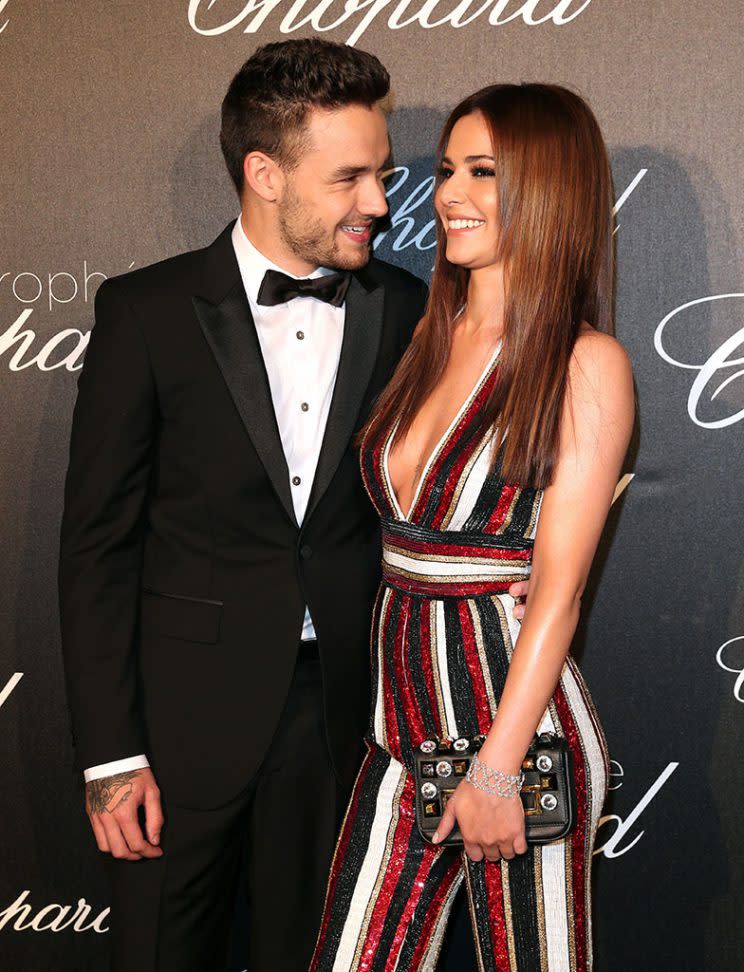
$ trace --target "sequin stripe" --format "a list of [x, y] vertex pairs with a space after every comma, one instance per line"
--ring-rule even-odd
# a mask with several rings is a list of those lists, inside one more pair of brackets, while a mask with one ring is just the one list
[[419, 577], [407, 576], [399, 571], [391, 570], [383, 564], [383, 579], [385, 584], [403, 593], [431, 598], [470, 598], [479, 596], [506, 593], [513, 582], [527, 580], [527, 574], [511, 574], [504, 578], [488, 578], [474, 581], [459, 577], [444, 579], [438, 581], [424, 580]]
[[367, 439], [362, 442], [360, 450], [360, 464], [362, 480], [366, 490], [380, 515], [394, 515], [394, 506], [388, 494], [384, 474], [381, 468], [382, 459], [385, 443], [385, 436], [380, 436], [374, 447], [370, 448]]
[[[461, 485], [463, 474], [471, 459], [478, 452], [484, 436], [475, 434], [478, 430], [474, 429], [472, 434], [464, 442], [460, 443], [459, 451], [453, 451], [451, 459], [444, 471], [444, 480], [438, 506], [431, 519], [431, 527], [439, 530], [450, 509], [455, 493]], [[489, 431], [485, 437], [490, 437]]]
[[[489, 378], [495, 373], [493, 371], [484, 376], [477, 391], [455, 427], [451, 429], [441, 442], [435, 455], [429, 460], [426, 475], [426, 482], [422, 483], [422, 487], [408, 519], [417, 522], [428, 523], [435, 510], [430, 508], [430, 501], [434, 484], [442, 482], [443, 464], [454, 450], [463, 448], [469, 438], [466, 433], [474, 418], [480, 411], [489, 393]], [[445, 480], [447, 470], [444, 470]]]
[[399, 886], [402, 880], [411, 883], [419, 862], [414, 862], [412, 875], [409, 859], [413, 816], [412, 811], [412, 778], [403, 776], [395, 798], [393, 819], [387, 835], [386, 851], [380, 864], [376, 883], [370, 898], [362, 934], [359, 939], [356, 950], [357, 961], [356, 968], [361, 972], [379, 972], [383, 962], [382, 953], [388, 951], [383, 942], [383, 936], [387, 930], [388, 947], [394, 935], [394, 928], [389, 930], [388, 919], [394, 921], [396, 911], [400, 911], [402, 907], [398, 907], [398, 896], [404, 890]]
[[397, 756], [401, 751], [401, 742], [394, 700], [394, 687], [395, 679], [393, 661], [396, 641], [399, 633], [398, 628], [400, 617], [400, 598], [391, 598], [390, 609], [382, 636], [380, 659], [381, 663], [380, 677], [384, 716], [384, 741], [379, 741], [387, 750]]
[[509, 667], [509, 660], [501, 617], [492, 598], [480, 598], [471, 602], [478, 613], [483, 636], [484, 648], [488, 664], [487, 670], [490, 677], [493, 695], [497, 705], [502, 695]]
[[484, 435], [475, 449], [471, 453], [457, 480], [445, 514], [439, 526], [442, 531], [459, 530], [473, 509], [489, 471], [492, 451], [490, 447], [492, 440], [491, 435]]
[[538, 908], [542, 908], [542, 899], [538, 896], [535, 882], [534, 859], [534, 851], [531, 847], [526, 854], [516, 857], [506, 865], [505, 869], [508, 882], [510, 899], [518, 904], [512, 909], [511, 920], [515, 963], [514, 967], [520, 972], [541, 972], [541, 955], [539, 929]]
[[354, 786], [332, 862], [328, 883], [323, 917], [310, 972], [331, 972], [349, 905], [365, 857], [371, 824], [375, 810], [374, 795], [382, 782], [390, 760], [378, 747], [372, 747], [368, 745], [368, 751], [364, 758]]
[[443, 730], [432, 658], [431, 602], [418, 600], [417, 602], [420, 618], [418, 634], [419, 638], [419, 658], [432, 718], [431, 729], [435, 737], [443, 736]]
[[460, 601], [450, 601], [443, 604], [445, 626], [450, 698], [455, 717], [455, 725], [448, 726], [448, 736], [454, 736], [475, 734], [478, 726], [478, 712], [474, 690], [469, 674], [464, 647], [464, 637], [459, 612]]
[[399, 615], [397, 620], [390, 663], [392, 667], [390, 686], [398, 731], [398, 741], [399, 749], [396, 758], [405, 763], [409, 771], [413, 772], [413, 762], [410, 755], [413, 750], [412, 737], [420, 739], [424, 737], [425, 732], [409, 671], [407, 658], [410, 648], [408, 641], [408, 630], [410, 622], [410, 598], [404, 597], [399, 600]]
[[370, 669], [371, 677], [370, 684], [374, 694], [370, 708], [370, 718], [368, 726], [368, 734], [370, 739], [374, 739], [378, 728], [378, 724], [381, 720], [379, 714], [381, 703], [381, 685], [379, 677], [379, 641], [380, 623], [386, 600], [390, 595], [390, 590], [380, 585], [374, 602], [370, 632]]
[[469, 543], [458, 540], [458, 534], [453, 535], [443, 531], [438, 534], [423, 530], [419, 536], [412, 535], [413, 531], [396, 530], [383, 525], [382, 541], [384, 549], [392, 554], [401, 555], [420, 562], [424, 565], [429, 561], [452, 563], [455, 567], [459, 562], [470, 563], [474, 562], [488, 564], [493, 560], [507, 564], [514, 562], [530, 562], [532, 555], [532, 544], [522, 544], [513, 546], [508, 544], [486, 543], [475, 540]]
[[513, 512], [515, 498], [520, 494], [520, 488], [515, 484], [504, 484], [498, 502], [495, 506], [492, 513], [483, 528], [484, 532], [488, 534], [494, 533], [503, 528], [508, 515]]
[[[422, 843], [419, 852], [415, 857], [409, 854], [407, 864], [411, 867], [412, 877], [408, 881], [408, 872], [401, 884], [405, 893], [398, 895], [398, 904], [403, 906], [397, 909], [394, 917], [389, 913], [388, 920], [394, 927], [393, 934], [390, 940], [384, 933], [381, 941], [379, 959], [383, 962], [379, 966], [379, 972], [394, 972], [399, 966], [403, 944], [410, 932], [413, 916], [431, 875], [432, 869], [440, 853], [431, 845]], [[371, 971], [378, 972], [378, 967]]]
[[573, 924], [575, 948], [575, 972], [587, 972], [587, 922], [590, 917], [587, 913], [586, 900], [588, 875], [587, 870], [590, 860], [587, 844], [587, 803], [591, 796], [588, 790], [587, 770], [582, 742], [574, 718], [560, 682], [552, 696], [563, 733], [568, 741], [573, 756], [574, 774], [576, 789], [576, 825], [571, 837], [566, 839], [571, 848], [571, 892], [573, 899], [573, 916], [569, 916], [569, 925]]
[[473, 862], [465, 858], [469, 904], [471, 919], [476, 930], [476, 937], [479, 968], [480, 972], [509, 972], [510, 968], [508, 941], [506, 932], [500, 864], [485, 861]]
[[444, 918], [451, 903], [449, 892], [460, 874], [461, 866], [459, 855], [450, 849], [441, 852], [432, 868], [426, 888], [420, 899], [402, 949], [397, 972], [417, 972], [429, 963], [429, 950], [438, 925]]
[[511, 517], [511, 531], [516, 535], [527, 537], [532, 535], [535, 522], [542, 498], [542, 492], [528, 487], [522, 487], [521, 491]]
[[455, 435], [449, 437], [438, 456], [436, 474], [431, 471], [426, 483], [426, 501], [421, 504], [421, 511], [418, 515], [418, 522], [432, 530], [434, 519], [442, 508], [445, 512], [458, 481], [453, 472], [463, 454], [471, 455], [479, 438], [480, 431], [476, 425], [468, 419], [459, 424]]
[[492, 713], [478, 649], [469, 602], [460, 600], [456, 604], [460, 624], [465, 660], [472, 688], [476, 718], [475, 731], [485, 734], [490, 730], [492, 721]]

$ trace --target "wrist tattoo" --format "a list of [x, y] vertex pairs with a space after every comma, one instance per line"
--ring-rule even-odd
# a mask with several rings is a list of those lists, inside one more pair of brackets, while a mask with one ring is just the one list
[[86, 784], [86, 799], [88, 813], [112, 813], [119, 806], [126, 802], [133, 792], [133, 780], [140, 774], [139, 769], [107, 776], [103, 778], [91, 781]]

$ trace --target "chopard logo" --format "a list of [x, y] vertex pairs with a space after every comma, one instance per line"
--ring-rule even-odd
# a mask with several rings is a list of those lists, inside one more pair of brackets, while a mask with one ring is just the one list
[[[630, 839], [635, 826], [641, 816], [679, 766], [678, 762], [670, 762], [646, 792], [639, 802], [624, 819], [616, 813], [600, 817], [597, 836], [598, 840], [594, 855], [602, 854], [605, 858], [612, 859], [620, 857], [629, 852], [643, 837], [645, 830], [640, 830]], [[624, 771], [622, 765], [613, 759], [611, 767], [609, 790], [617, 790], [623, 786]], [[615, 828], [607, 839], [600, 845], [599, 840], [604, 828], [614, 823]]]
[[79, 898], [76, 905], [64, 905], [57, 903], [48, 904], [35, 913], [31, 904], [26, 901], [31, 892], [27, 889], [21, 892], [15, 900], [0, 912], [0, 931], [8, 926], [15, 931], [52, 932], [57, 933], [68, 929], [78, 933], [93, 931], [98, 934], [104, 934], [110, 930], [105, 924], [111, 909], [105, 908], [92, 918], [93, 910], [84, 898]]
[[[689, 392], [687, 405], [688, 415], [695, 424], [705, 429], [720, 429], [733, 425], [744, 417], [744, 402], [739, 409], [736, 405], [721, 408], [718, 417], [701, 417], [700, 412], [704, 404], [710, 410], [716, 398], [727, 388], [732, 391], [738, 379], [740, 392], [744, 375], [744, 326], [731, 335], [702, 362], [692, 362], [681, 360], [668, 350], [670, 340], [668, 332], [677, 329], [678, 333], [687, 326], [688, 333], [694, 330], [694, 308], [710, 309], [709, 305], [718, 301], [726, 301], [733, 310], [741, 315], [744, 293], [728, 293], [703, 297], [683, 303], [667, 314], [657, 326], [654, 337], [654, 347], [664, 361], [676, 367], [697, 372]], [[744, 397], [742, 392], [740, 403]]]
[[[744, 636], [739, 636], [730, 639], [720, 646], [716, 653], [716, 661], [720, 668], [737, 676], [734, 683], [733, 694], [735, 699], [740, 703], [744, 703]], [[739, 661], [731, 665], [732, 646], [739, 643]]]
[[190, 0], [188, 8], [188, 23], [194, 31], [205, 36], [216, 36], [241, 27], [244, 34], [257, 33], [275, 11], [280, 21], [269, 26], [284, 35], [308, 27], [319, 33], [337, 29], [348, 22], [347, 30], [351, 28], [345, 43], [353, 46], [381, 14], [386, 18], [389, 30], [398, 30], [414, 25], [424, 29], [433, 29], [445, 26], [461, 28], [478, 19], [486, 19], [489, 26], [498, 27], [520, 19], [526, 26], [537, 26], [548, 23], [558, 27], [570, 23], [589, 7], [593, 0], [559, 0], [551, 4], [545, 0], [292, 0], [240, 0], [240, 4], [232, 0]]

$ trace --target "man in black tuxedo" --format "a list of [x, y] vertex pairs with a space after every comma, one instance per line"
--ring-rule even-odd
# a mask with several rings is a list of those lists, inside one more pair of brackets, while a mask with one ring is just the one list
[[241, 201], [241, 216], [208, 247], [105, 282], [96, 296], [96, 318], [75, 408], [62, 530], [60, 592], [64, 659], [78, 766], [85, 772], [87, 812], [112, 880], [112, 968], [118, 972], [217, 972], [224, 966], [241, 855], [250, 909], [250, 972], [306, 972], [317, 932], [334, 841], [359, 762], [369, 705], [369, 618], [379, 578], [379, 527], [360, 480], [354, 436], [393, 371], [425, 307], [426, 285], [410, 274], [369, 257], [374, 223], [387, 209], [381, 180], [390, 152], [381, 100], [388, 94], [389, 76], [376, 57], [351, 48], [314, 39], [267, 45], [253, 54], [233, 80], [223, 103], [221, 144]]

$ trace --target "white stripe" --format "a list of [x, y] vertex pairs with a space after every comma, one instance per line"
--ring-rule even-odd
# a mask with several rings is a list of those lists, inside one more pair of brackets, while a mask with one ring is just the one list
[[383, 626], [387, 617], [388, 605], [391, 592], [389, 588], [384, 590], [379, 615], [379, 624], [377, 641], [373, 647], [377, 655], [377, 665], [378, 669], [375, 701], [374, 718], [375, 739], [381, 745], [385, 745], [384, 712], [382, 691], [383, 675]]
[[562, 673], [561, 683], [585, 751], [592, 791], [586, 794], [591, 797], [590, 815], [592, 835], [597, 827], [605, 796], [607, 783], [603, 753], [595, 728], [593, 719], [584, 699], [584, 694], [578, 680], [574, 662], [569, 657]]
[[448, 668], [447, 647], [443, 601], [436, 601], [435, 606], [436, 632], [436, 649], [440, 683], [447, 724], [445, 728], [448, 736], [456, 739], [460, 734], [458, 730], [452, 699]]
[[393, 818], [393, 803], [398, 786], [405, 771], [402, 765], [391, 759], [377, 794], [375, 815], [371, 827], [369, 844], [356, 885], [337, 951], [332, 972], [343, 972], [351, 968], [372, 893], [375, 887], [384, 855], [389, 831], [397, 822], [397, 812]]
[[483, 560], [474, 560], [467, 557], [448, 560], [423, 560], [402, 554], [385, 547], [383, 551], [383, 560], [392, 567], [408, 571], [423, 577], [429, 576], [446, 578], [450, 576], [463, 576], [488, 579], [516, 574], [525, 575], [530, 574], [531, 566], [521, 561], [510, 562], [506, 564]]
[[457, 504], [446, 530], [461, 530], [473, 510], [482, 489], [490, 467], [491, 451], [488, 447], [492, 440], [486, 437], [482, 445], [481, 450], [468, 475], [457, 502]]
[[570, 972], [569, 935], [567, 920], [566, 876], [565, 841], [561, 841], [541, 847], [543, 898], [548, 965], [549, 972]]
[[16, 672], [8, 680], [5, 686], [0, 693], [0, 708], [5, 703], [10, 695], [16, 687], [18, 683], [22, 678], [24, 673]]

